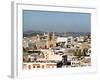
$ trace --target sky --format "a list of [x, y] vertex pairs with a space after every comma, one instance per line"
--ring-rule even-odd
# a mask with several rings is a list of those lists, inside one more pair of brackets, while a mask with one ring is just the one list
[[91, 30], [91, 14], [87, 13], [83, 13], [67, 12], [57, 12], [45, 11], [41, 11], [27, 10], [23, 10], [23, 29], [24, 31], [28, 31], [32, 30], [35, 31], [39, 31], [54, 32], [90, 32]]

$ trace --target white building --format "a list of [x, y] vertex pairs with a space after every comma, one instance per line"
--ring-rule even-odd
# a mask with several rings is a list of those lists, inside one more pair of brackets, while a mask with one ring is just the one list
[[24, 48], [28, 47], [28, 38], [25, 37], [23, 40], [23, 46]]
[[59, 43], [59, 42], [63, 42], [67, 43], [67, 37], [57, 37], [57, 38], [56, 42]]
[[84, 41], [84, 37], [82, 36], [78, 37], [76, 37], [78, 42], [83, 42]]
[[71, 62], [71, 66], [74, 67], [78, 67], [80, 64], [80, 62], [77, 57], [73, 56], [71, 58], [70, 56]]
[[71, 36], [67, 37], [67, 43], [69, 43], [73, 44], [74, 40], [75, 39]]
[[68, 45], [66, 44], [71, 43], [72, 45], [73, 41], [74, 41], [72, 36], [68, 36], [70, 37], [57, 37], [56, 43], [57, 41], [57, 43], [61, 42], [65, 42], [65, 45]]

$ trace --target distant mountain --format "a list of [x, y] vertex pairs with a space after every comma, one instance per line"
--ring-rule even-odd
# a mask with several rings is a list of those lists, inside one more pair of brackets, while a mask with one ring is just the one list
[[[56, 37], [57, 36], [66, 37], [71, 36], [76, 37], [81, 36], [90, 35], [92, 33], [88, 32], [63, 32], [65, 33], [61, 32], [63, 33], [57, 32], [55, 32]], [[44, 34], [44, 31], [34, 31], [30, 30], [28, 31], [24, 31], [23, 33], [23, 37], [27, 37], [36, 36], [37, 34], [42, 35]], [[46, 31], [45, 33], [47, 33]]]
[[30, 30], [28, 31], [24, 31], [23, 33], [23, 37], [27, 37], [36, 36], [37, 34], [42, 35], [45, 33], [42, 31], [34, 31]]
[[92, 33], [88, 32], [68, 32], [60, 33], [56, 32], [56, 36], [66, 37], [71, 36], [76, 37], [81, 36], [90, 35]]
[[92, 33], [88, 32], [66, 32], [66, 34], [65, 32], [63, 36], [71, 36], [75, 37], [88, 35], [89, 34], [90, 35]]

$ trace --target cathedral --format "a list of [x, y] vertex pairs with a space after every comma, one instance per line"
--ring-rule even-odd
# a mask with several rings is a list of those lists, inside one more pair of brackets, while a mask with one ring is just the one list
[[44, 36], [43, 37], [45, 38], [41, 39], [42, 35], [41, 37], [38, 33], [36, 36], [36, 40], [34, 41], [36, 41], [36, 45], [37, 49], [42, 48], [46, 48], [46, 49], [55, 47], [56, 46], [55, 33], [53, 32], [49, 32]]

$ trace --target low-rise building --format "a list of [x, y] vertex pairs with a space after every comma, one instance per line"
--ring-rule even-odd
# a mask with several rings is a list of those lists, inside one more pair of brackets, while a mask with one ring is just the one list
[[33, 63], [31, 62], [27, 63], [23, 63], [23, 69], [27, 70], [40, 68], [42, 69], [45, 68], [56, 68], [57, 66], [57, 64], [55, 63], [43, 63], [37, 62], [39, 63], [35, 62]]

